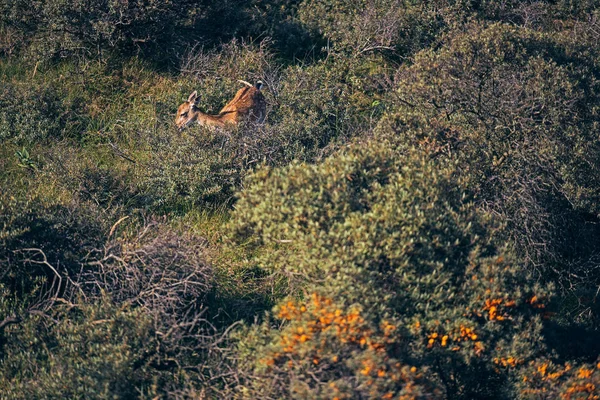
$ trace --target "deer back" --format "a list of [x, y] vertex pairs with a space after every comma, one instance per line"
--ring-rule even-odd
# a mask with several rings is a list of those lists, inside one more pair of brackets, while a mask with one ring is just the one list
[[231, 101], [224, 106], [219, 113], [225, 120], [238, 122], [243, 119], [247, 119], [253, 122], [263, 123], [266, 115], [266, 102], [264, 97], [259, 88], [255, 86], [250, 87], [244, 87], [239, 90]]

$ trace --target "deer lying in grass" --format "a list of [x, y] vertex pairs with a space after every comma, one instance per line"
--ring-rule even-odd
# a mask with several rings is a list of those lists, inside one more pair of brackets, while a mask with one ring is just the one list
[[192, 92], [187, 101], [179, 106], [175, 122], [180, 131], [195, 122], [202, 126], [215, 127], [222, 127], [228, 124], [236, 124], [243, 120], [247, 120], [260, 123], [264, 122], [266, 114], [266, 102], [261, 90], [263, 84], [259, 80], [254, 86], [249, 83], [244, 81], [239, 81], [248, 86], [239, 90], [231, 101], [225, 105], [218, 115], [211, 115], [201, 112], [197, 107], [198, 96], [197, 91]]

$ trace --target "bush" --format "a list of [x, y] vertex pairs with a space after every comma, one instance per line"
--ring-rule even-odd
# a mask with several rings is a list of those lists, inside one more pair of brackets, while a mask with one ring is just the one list
[[[309, 397], [327, 396], [332, 393], [326, 387], [330, 382], [343, 389], [347, 395], [356, 389], [371, 397], [368, 377], [375, 379], [378, 374], [400, 373], [407, 366], [405, 378], [373, 384], [373, 397], [402, 393], [405, 384], [414, 380], [425, 393], [434, 393], [438, 384], [450, 398], [499, 397], [498, 385], [507, 379], [512, 368], [534, 358], [544, 347], [540, 339], [541, 322], [538, 315], [548, 301], [549, 289], [537, 285], [509, 252], [494, 240], [495, 225], [476, 211], [451, 165], [432, 163], [416, 151], [395, 149], [389, 142], [354, 145], [344, 154], [329, 158], [321, 165], [295, 165], [280, 169], [265, 169], [252, 176], [233, 213], [230, 228], [236, 243], [261, 250], [250, 262], [289, 278], [289, 293], [299, 296], [303, 291], [314, 292], [317, 300], [282, 302], [275, 311], [279, 318], [291, 323], [278, 330], [268, 322], [255, 329], [256, 344], [242, 343], [260, 380], [247, 383], [257, 398], [268, 392], [272, 396], [294, 396], [296, 388]], [[430, 371], [428, 381], [423, 383], [409, 372], [411, 367]], [[366, 374], [360, 370], [378, 361]], [[337, 355], [340, 362], [332, 365], [331, 359]]]
[[[38, 294], [40, 282], [46, 285], [39, 295], [42, 299], [55, 296], [63, 290], [64, 286], [55, 287], [56, 274], [50, 266], [56, 266], [61, 273], [68, 275], [79, 270], [79, 261], [89, 249], [101, 243], [108, 230], [103, 219], [104, 215], [94, 206], [74, 200], [50, 204], [41, 196], [30, 193], [31, 198], [16, 198], [13, 194], [0, 196], [1, 223], [0, 238], [0, 262], [3, 272], [0, 276], [0, 281], [11, 294], [13, 298], [18, 299], [27, 305], [29, 301], [39, 301], [36, 297], [30, 298], [32, 293]], [[59, 191], [52, 191], [57, 195], [65, 195]]]
[[[152, 222], [137, 230], [130, 226], [125, 228], [122, 236], [112, 240], [124, 218], [109, 231], [109, 240], [102, 249], [87, 248], [87, 257], [81, 256], [78, 272], [48, 263], [44, 253], [29, 255], [32, 265], [40, 265], [55, 274], [52, 286], [30, 276], [29, 292], [24, 295], [1, 283], [0, 319], [0, 356], [3, 360], [0, 387], [9, 398], [52, 397], [88, 397], [99, 398], [108, 396], [129, 397], [157, 395], [182, 396], [198, 390], [210, 382], [217, 387], [225, 371], [223, 352], [227, 347], [226, 336], [207, 319], [219, 310], [208, 310], [209, 295], [212, 290], [212, 268], [205, 260], [206, 242], [202, 238], [176, 233], [162, 223]], [[31, 268], [20, 273], [32, 273]]]
[[25, 32], [27, 40], [24, 47], [36, 59], [44, 60], [55, 57], [78, 56], [102, 56], [103, 52], [113, 49], [130, 50], [136, 46], [147, 46], [156, 49], [172, 40], [175, 31], [186, 23], [194, 22], [190, 14], [208, 5], [202, 3], [192, 7], [188, 2], [179, 0], [166, 2], [144, 1], [119, 2], [104, 0], [86, 0], [70, 1], [56, 0], [34, 3], [20, 1], [2, 2], [2, 17], [0, 25]]
[[148, 358], [156, 344], [156, 334], [152, 329], [150, 321], [140, 310], [120, 309], [105, 303], [93, 304], [71, 304], [56, 306], [53, 310], [29, 315], [21, 323], [7, 326], [2, 348], [2, 362], [0, 366], [0, 389], [6, 399], [47, 398], [101, 398], [112, 397], [127, 398], [153, 394], [156, 374], [150, 372]]
[[562, 365], [558, 365], [546, 359], [539, 359], [541, 360], [532, 361], [522, 373], [520, 396], [524, 398], [555, 399], [593, 399], [597, 396], [600, 385], [600, 362], [591, 365], [587, 364], [573, 365], [569, 363]]
[[30, 143], [36, 141], [43, 141], [49, 138], [58, 138], [69, 135], [71, 128], [71, 124], [77, 123], [70, 112], [81, 105], [76, 104], [70, 104], [64, 99], [51, 87], [44, 85], [29, 87], [25, 89], [20, 88], [16, 85], [8, 84], [0, 87], [0, 139], [4, 141], [8, 139], [14, 139], [24, 143]]
[[[268, 326], [277, 322], [266, 321], [261, 328], [243, 330], [238, 334], [240, 341], [238, 352], [242, 355], [241, 362], [249, 362], [255, 369], [249, 373], [253, 376], [236, 388], [247, 397], [276, 398], [286, 397], [301, 398], [351, 398], [355, 397], [388, 399], [398, 395], [410, 398], [439, 398], [444, 393], [437, 378], [428, 367], [415, 367], [410, 361], [390, 357], [390, 353], [407, 345], [400, 337], [399, 328], [384, 319], [378, 324], [365, 316], [369, 314], [359, 305], [348, 305], [313, 292], [305, 302], [291, 301], [283, 302], [274, 310], [278, 319], [285, 324], [277, 331]], [[247, 368], [242, 365], [242, 376]]]
[[286, 57], [303, 56], [312, 47], [313, 37], [295, 18], [296, 0], [279, 0], [268, 2], [248, 1], [235, 1], [224, 3], [205, 1], [190, 2], [186, 0], [158, 1], [137, 0], [124, 2], [108, 0], [80, 0], [74, 1], [54, 0], [32, 3], [21, 0], [0, 2], [0, 32], [7, 33], [0, 41], [0, 52], [7, 55], [20, 54], [25, 56], [31, 61], [45, 61], [58, 58], [107, 59], [114, 55], [140, 54], [155, 62], [172, 66], [170, 59], [182, 49], [200, 42], [213, 47], [237, 37], [241, 38], [274, 37], [278, 51]]
[[182, 329], [185, 325], [179, 323], [193, 321], [204, 313], [203, 304], [212, 287], [212, 269], [203, 258], [207, 243], [201, 238], [189, 235], [181, 235], [157, 222], [149, 222], [131, 239], [122, 238], [110, 240], [103, 248], [91, 250], [86, 261], [87, 268], [78, 275], [76, 288], [84, 293], [86, 297], [101, 299], [106, 293], [110, 293], [112, 301], [117, 304], [138, 306], [148, 315], [152, 317], [156, 330], [173, 333], [177, 328]]
[[598, 281], [597, 270], [588, 263], [596, 254], [595, 245], [600, 233], [596, 227], [600, 204], [600, 149], [593, 133], [598, 122], [598, 67], [586, 44], [573, 45], [574, 36], [568, 33], [551, 35], [500, 24], [473, 24], [465, 34], [456, 32], [447, 36], [443, 46], [436, 50], [426, 50], [417, 55], [412, 66], [398, 69], [396, 98], [389, 100], [398, 108], [381, 125], [379, 131], [427, 149], [433, 157], [441, 156], [457, 160], [481, 206], [500, 216], [507, 222], [507, 234], [530, 266], [539, 267], [544, 275], [552, 273], [566, 286], [576, 282]]
[[299, 14], [300, 20], [305, 23], [308, 27], [318, 31], [331, 42], [334, 50], [352, 54], [354, 56], [371, 54], [379, 52], [393, 56], [410, 54], [432, 42], [444, 25], [435, 7], [426, 6], [417, 2], [408, 2], [400, 0], [356, 1], [339, 0], [323, 1], [314, 1], [310, 0], [302, 2]]

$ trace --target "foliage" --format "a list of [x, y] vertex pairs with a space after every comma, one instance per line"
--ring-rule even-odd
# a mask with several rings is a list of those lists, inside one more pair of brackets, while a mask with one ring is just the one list
[[169, 63], [168, 58], [182, 52], [176, 50], [202, 42], [215, 45], [238, 36], [245, 37], [261, 37], [266, 32], [276, 39], [277, 48], [291, 56], [305, 56], [299, 49], [309, 50], [311, 35], [292, 18], [297, 0], [279, 0], [267, 3], [256, 1], [247, 2], [238, 0], [225, 3], [186, 0], [150, 1], [79, 0], [75, 1], [53, 0], [32, 3], [23, 0], [9, 1], [3, 0], [0, 4], [0, 32], [6, 33], [0, 43], [0, 54], [23, 54], [33, 61], [45, 61], [58, 58], [73, 57], [88, 59], [109, 58], [114, 54], [129, 54], [137, 52], [156, 62]]
[[[507, 377], [495, 372], [495, 364], [512, 357], [522, 364], [543, 349], [539, 341], [541, 323], [538, 314], [548, 300], [548, 289], [536, 284], [505, 249], [493, 241], [494, 226], [478, 213], [458, 182], [453, 179], [454, 167], [432, 163], [410, 150], [391, 150], [388, 143], [372, 142], [314, 166], [294, 165], [282, 170], [264, 170], [251, 178], [237, 205], [230, 225], [236, 242], [268, 247], [252, 262], [289, 276], [291, 294], [309, 287], [320, 289], [309, 302], [281, 305], [275, 311], [281, 319], [292, 321], [289, 328], [270, 331], [271, 341], [251, 353], [256, 355], [255, 365], [274, 364], [280, 369], [267, 371], [265, 386], [257, 388], [259, 398], [266, 387], [276, 391], [274, 397], [293, 395], [296, 386], [306, 388], [308, 397], [329, 395], [322, 388], [338, 377], [348, 390], [364, 390], [360, 380], [348, 386], [359, 373], [360, 360], [379, 347], [383, 364], [373, 366], [373, 371], [391, 372], [396, 362], [433, 370], [448, 397], [494, 396], [496, 384]], [[336, 355], [350, 367], [309, 363], [311, 357], [330, 359]], [[398, 396], [402, 387], [383, 385], [368, 396], [379, 397], [391, 390]], [[338, 336], [329, 346], [329, 335], [352, 332], [352, 338]], [[261, 335], [270, 333], [267, 325], [260, 328]], [[348, 317], [360, 326], [346, 326]], [[353, 310], [351, 319], [344, 310]], [[390, 333], [389, 343], [382, 339]]]
[[[507, 233], [530, 265], [539, 266], [545, 274], [557, 262], [570, 265], [558, 274], [571, 284], [577, 281], [596, 281], [598, 277], [595, 268], [590, 268], [587, 260], [595, 256], [595, 244], [599, 233], [596, 226], [599, 186], [597, 181], [600, 149], [593, 138], [598, 119], [597, 74], [598, 70], [593, 57], [573, 47], [570, 34], [552, 36], [522, 28], [499, 24], [474, 24], [467, 32], [448, 35], [445, 45], [437, 50], [426, 50], [416, 56], [414, 65], [399, 69], [396, 75], [396, 98], [389, 100], [399, 105], [398, 111], [380, 125], [382, 135], [397, 135], [428, 150], [434, 156], [440, 155], [457, 160], [468, 177], [481, 205], [502, 217], [507, 223]], [[404, 127], [416, 127], [416, 131]]]
[[[430, 0], [270, 0], [266, 1], [110, 0], [0, 0], [0, 375], [0, 398], [596, 398], [598, 391], [599, 271], [600, 149], [598, 140], [600, 23], [597, 1]], [[209, 130], [195, 125], [179, 133], [172, 122], [176, 108], [196, 89], [202, 111], [217, 114], [243, 84], [262, 80], [268, 105], [266, 122]]]
[[16, 399], [57, 397], [64, 398], [101, 398], [118, 394], [123, 397], [139, 395], [140, 389], [148, 395], [152, 394], [153, 376], [148, 369], [148, 354], [156, 344], [156, 338], [149, 321], [140, 311], [123, 310], [116, 307], [101, 303], [80, 305], [58, 305], [49, 314], [41, 313], [28, 316], [21, 324], [8, 326], [4, 341], [3, 362], [0, 368], [0, 389], [6, 398]]
[[530, 363], [523, 373], [521, 388], [521, 395], [525, 398], [556, 399], [593, 399], [598, 397], [598, 390], [600, 383], [600, 361], [592, 365], [588, 364], [574, 365], [567, 363], [563, 365], [557, 365], [547, 360], [538, 360]]
[[58, 92], [47, 86], [35, 87], [24, 90], [15, 85], [6, 85], [0, 86], [0, 140], [15, 138], [24, 142], [41, 141], [48, 138], [62, 136], [71, 129], [71, 124], [78, 123], [68, 115], [70, 109], [78, 107], [78, 103], [70, 104], [60, 97]]
[[355, 1], [341, 0], [321, 1], [304, 1], [300, 8], [300, 19], [308, 26], [318, 31], [331, 41], [334, 49], [356, 56], [368, 54], [374, 52], [382, 52], [392, 54], [409, 55], [420, 48], [432, 42], [444, 24], [437, 14], [435, 7], [429, 7], [419, 2], [401, 0]]
[[[240, 86], [234, 77], [250, 77], [264, 80], [268, 86], [263, 90], [270, 103], [266, 125], [246, 125], [235, 128], [213, 131], [194, 126], [179, 135], [174, 135], [172, 126], [161, 125], [146, 138], [150, 151], [139, 174], [143, 192], [159, 195], [158, 207], [185, 208], [187, 204], [202, 205], [229, 204], [247, 172], [258, 165], [280, 166], [295, 160], [315, 161], [332, 152], [335, 145], [359, 133], [379, 111], [372, 103], [378, 92], [362, 83], [358, 78], [369, 67], [363, 62], [318, 62], [306, 68], [291, 66], [279, 71], [275, 68], [273, 56], [266, 48], [268, 41], [257, 47], [234, 42], [224, 46], [219, 53], [207, 51], [201, 48], [193, 49], [183, 58], [182, 71], [193, 82], [201, 82], [199, 108], [208, 113], [218, 113], [217, 104], [223, 105], [234, 93], [231, 88]], [[187, 92], [181, 92], [181, 99], [198, 87], [186, 82]]]

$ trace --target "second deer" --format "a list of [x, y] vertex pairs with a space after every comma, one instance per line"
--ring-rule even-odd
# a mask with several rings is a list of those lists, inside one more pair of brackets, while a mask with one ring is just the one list
[[236, 124], [243, 120], [247, 120], [251, 122], [260, 123], [264, 122], [266, 115], [266, 102], [261, 90], [263, 85], [260, 80], [254, 85], [244, 81], [239, 81], [247, 86], [240, 89], [231, 101], [225, 105], [217, 115], [212, 115], [201, 112], [197, 107], [198, 97], [197, 91], [192, 92], [187, 101], [179, 106], [175, 122], [180, 131], [195, 122], [202, 126], [215, 127], [222, 127], [228, 124]]

